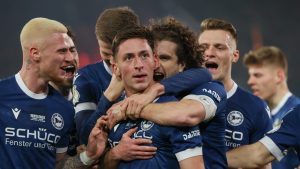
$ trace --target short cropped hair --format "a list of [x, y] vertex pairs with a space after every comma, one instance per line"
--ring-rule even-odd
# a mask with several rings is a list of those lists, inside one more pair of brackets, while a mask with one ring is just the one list
[[206, 30], [221, 30], [229, 32], [236, 42], [237, 44], [237, 32], [234, 26], [230, 23], [226, 21], [221, 19], [212, 18], [208, 18], [204, 20], [203, 20], [200, 25], [200, 34]]
[[264, 46], [266, 47], [262, 47], [256, 50], [250, 51], [244, 55], [243, 62], [246, 66], [255, 65], [261, 66], [266, 65], [273, 65], [275, 66], [283, 69], [287, 77], [288, 71], [288, 64], [286, 55], [284, 54], [282, 50], [281, 51], [278, 47], [272, 46]]
[[98, 18], [96, 24], [95, 29], [95, 33], [98, 40], [101, 40], [105, 42], [105, 43], [112, 44], [112, 42], [117, 33], [123, 29], [127, 27], [136, 26], [134, 25], [139, 25], [139, 19], [137, 15], [135, 14], [133, 10], [126, 6], [124, 7], [120, 7], [107, 9], [102, 12]]
[[136, 38], [148, 40], [147, 41], [152, 50], [154, 49], [154, 38], [152, 32], [147, 28], [143, 26], [134, 26], [136, 27], [132, 27], [119, 32], [115, 37], [112, 44], [112, 50], [114, 59], [115, 59], [119, 49], [119, 47], [123, 42], [127, 40]]
[[40, 18], [35, 18], [30, 20], [30, 21], [25, 24], [20, 34], [20, 40], [22, 48], [33, 43], [40, 43], [42, 39], [43, 40], [47, 39], [47, 37], [54, 33], [67, 33], [68, 31], [66, 27], [61, 23], [57, 21], [45, 18], [39, 17]]
[[150, 23], [149, 27], [153, 33], [154, 37], [156, 43], [163, 40], [167, 40], [177, 44], [176, 54], [178, 58], [178, 63], [185, 65], [185, 69], [187, 69], [201, 66], [203, 62], [203, 58], [201, 52], [199, 44], [198, 45], [196, 34], [192, 31], [189, 28], [178, 21], [173, 17], [169, 16], [164, 18], [160, 20], [151, 20]]

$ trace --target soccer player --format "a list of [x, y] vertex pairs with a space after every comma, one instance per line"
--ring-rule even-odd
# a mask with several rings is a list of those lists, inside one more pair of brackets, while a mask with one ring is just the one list
[[[109, 108], [111, 104], [105, 104], [117, 100], [124, 88], [121, 81], [112, 73], [112, 69], [110, 61], [112, 56], [111, 44], [117, 32], [139, 24], [139, 18], [129, 7], [118, 7], [107, 9], [101, 13], [96, 22], [95, 31], [99, 46], [100, 54], [102, 58], [102, 61], [87, 66], [79, 70], [78, 74], [75, 77], [73, 92], [73, 102], [75, 109], [75, 118], [76, 126], [79, 137], [80, 144], [87, 144], [89, 134], [97, 119], [104, 114], [98, 113], [103, 109]], [[151, 140], [147, 139], [137, 139], [131, 140], [127, 132], [128, 139], [123, 140], [128, 142], [114, 148], [116, 156], [112, 157], [122, 160], [127, 159], [134, 159], [137, 157], [142, 159], [147, 158], [151, 158], [155, 152], [156, 148], [148, 146], [140, 146], [138, 145], [151, 143]], [[144, 152], [146, 151], [151, 152], [144, 156], [136, 156], [140, 152]], [[95, 117], [92, 123], [87, 122], [92, 115], [96, 116]], [[121, 146], [125, 144], [127, 146]]]
[[300, 134], [299, 130], [300, 126], [299, 124], [300, 118], [300, 104], [288, 111], [281, 121], [279, 125], [270, 132], [267, 133], [266, 136], [257, 142], [250, 145], [241, 146], [241, 147], [234, 149], [227, 154], [229, 165], [229, 167], [233, 167], [235, 168], [239, 167], [248, 168], [257, 168], [263, 166], [268, 163], [276, 159], [276, 160], [280, 161], [286, 154], [288, 149], [292, 148], [296, 150], [299, 161], [300, 159]]
[[[175, 77], [177, 86], [171, 88], [181, 89], [179, 86], [188, 86], [196, 79], [201, 79], [201, 72], [192, 72], [192, 68], [198, 68], [202, 64], [203, 60], [197, 41], [196, 35], [187, 27], [182, 24], [174, 18], [169, 17], [151, 23], [150, 27], [154, 35], [155, 43], [155, 49], [160, 61], [161, 67], [156, 72], [168, 78], [160, 82], [166, 90], [164, 94], [176, 94], [178, 98], [184, 97], [181, 101], [177, 102], [161, 103], [152, 103], [147, 105], [147, 101], [149, 92], [129, 97], [124, 101], [130, 102], [126, 108], [122, 105], [122, 111], [126, 112], [126, 116], [132, 119], [139, 118], [144, 118], [163, 125], [184, 126], [198, 125], [201, 121], [200, 127], [203, 138], [202, 140], [204, 144], [203, 149], [205, 168], [227, 168], [227, 163], [226, 159], [224, 138], [225, 132], [225, 116], [224, 112], [226, 96], [223, 86], [214, 82], [208, 83], [204, 83], [190, 89], [184, 89], [184, 91], [174, 89], [170, 91], [168, 83], [172, 83]], [[184, 76], [177, 80], [177, 76], [186, 75], [187, 72], [190, 72], [191, 79]], [[123, 118], [124, 115], [116, 115]]]
[[73, 123], [74, 114], [74, 110], [71, 104], [60, 94], [55, 89], [49, 85], [49, 81], [56, 82], [60, 82], [66, 79], [73, 78], [74, 73], [73, 69], [67, 69], [70, 67], [75, 67], [76, 63], [75, 57], [76, 51], [73, 41], [67, 34], [67, 28], [62, 24], [56, 21], [45, 18], [34, 18], [25, 24], [20, 35], [20, 39], [23, 55], [23, 62], [21, 70], [15, 75], [7, 78], [0, 82], [0, 111], [1, 116], [0, 121], [1, 141], [0, 145], [1, 149], [0, 154], [1, 159], [0, 168], [26, 168], [30, 169], [37, 168], [55, 168], [56, 162], [60, 162], [64, 157], [67, 149], [69, 136], [69, 131]]
[[211, 72], [214, 80], [217, 80], [223, 83], [227, 94], [227, 103], [226, 105], [227, 109], [225, 114], [226, 118], [225, 142], [228, 150], [236, 148], [242, 145], [254, 143], [264, 136], [265, 133], [271, 129], [271, 121], [268, 114], [268, 108], [264, 102], [259, 98], [244, 90], [237, 85], [232, 78], [231, 74], [232, 68], [232, 64], [237, 62], [239, 58], [239, 52], [237, 49], [237, 35], [236, 30], [232, 24], [224, 20], [208, 18], [201, 22], [200, 29], [200, 33], [198, 41], [204, 56], [205, 60], [204, 66]]
[[[116, 125], [109, 133], [109, 142], [112, 147], [118, 144], [119, 141], [124, 133], [131, 128], [137, 127], [137, 130], [133, 136], [135, 138], [147, 138], [153, 141], [152, 145], [158, 147], [158, 150], [153, 158], [144, 160], [120, 161], [118, 168], [183, 168], [181, 169], [187, 168], [191, 169], [196, 168], [203, 168], [201, 147], [201, 137], [198, 127], [178, 127], [162, 126], [147, 120], [140, 119], [136, 120], [129, 120], [123, 121]], [[141, 27], [137, 27], [135, 28], [126, 30], [126, 31], [118, 33], [113, 43], [112, 48], [115, 63], [114, 66], [114, 70], [117, 76], [123, 80], [126, 94], [129, 97], [134, 94], [141, 93], [149, 88], [155, 83], [153, 79], [154, 70], [159, 66], [158, 60], [152, 49], [154, 48], [154, 40], [152, 34], [148, 29]], [[176, 98], [172, 96], [162, 96], [157, 98], [156, 102], [160, 102], [176, 100]], [[111, 165], [112, 161], [110, 161], [106, 164]]]
[[[289, 89], [287, 82], [288, 68], [288, 64], [287, 59], [284, 53], [278, 48], [274, 46], [266, 46], [250, 52], [246, 54], [243, 60], [244, 64], [247, 66], [249, 75], [248, 84], [251, 88], [253, 92], [253, 94], [257, 96], [266, 101], [271, 111], [271, 115], [273, 123], [273, 127], [275, 128], [280, 124], [282, 119], [287, 111], [300, 103], [300, 99], [292, 94]], [[292, 148], [288, 153], [280, 162], [276, 161], [272, 161], [272, 169], [280, 169], [295, 168], [299, 165], [299, 161], [296, 154]]]

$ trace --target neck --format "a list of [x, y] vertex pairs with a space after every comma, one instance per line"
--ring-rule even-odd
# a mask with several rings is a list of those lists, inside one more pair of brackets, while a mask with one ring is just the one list
[[37, 72], [31, 69], [26, 69], [22, 68], [19, 72], [22, 79], [28, 89], [34, 93], [38, 94], [41, 93], [46, 93], [48, 89], [48, 81], [45, 80], [40, 77]]
[[266, 101], [270, 109], [272, 110], [280, 103], [282, 99], [289, 91], [289, 90], [286, 83], [284, 84], [283, 84], [279, 86], [278, 87], [275, 92], [276, 93], [273, 93], [270, 97], [266, 99]]

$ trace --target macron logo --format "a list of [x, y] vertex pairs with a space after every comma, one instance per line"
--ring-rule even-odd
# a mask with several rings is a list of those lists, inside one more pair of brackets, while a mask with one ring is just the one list
[[16, 119], [17, 119], [21, 111], [22, 110], [17, 108], [13, 108], [11, 109]]

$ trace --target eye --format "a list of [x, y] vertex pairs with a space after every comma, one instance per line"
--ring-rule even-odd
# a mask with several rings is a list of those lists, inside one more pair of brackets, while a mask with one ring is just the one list
[[159, 60], [163, 61], [167, 61], [170, 60], [170, 56], [164, 55], [160, 55], [159, 58]]
[[149, 54], [147, 53], [142, 53], [141, 58], [144, 59], [148, 58], [149, 56]]

